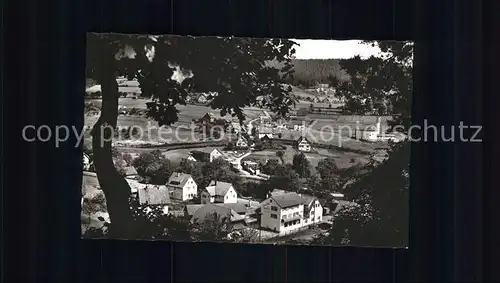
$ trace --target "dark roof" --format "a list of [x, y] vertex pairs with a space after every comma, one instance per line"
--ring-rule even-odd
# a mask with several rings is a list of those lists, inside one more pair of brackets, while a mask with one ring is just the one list
[[191, 177], [191, 175], [190, 174], [175, 172], [173, 172], [168, 181], [167, 184], [169, 186], [181, 188], [183, 188], [186, 183]]
[[287, 193], [287, 191], [279, 189], [273, 189], [270, 193], [271, 197], [272, 196], [282, 195]]
[[229, 208], [233, 210], [239, 214], [246, 213], [248, 209], [248, 208], [245, 204], [241, 203], [219, 203], [215, 205], [223, 206]]
[[228, 207], [221, 205], [211, 204], [207, 204], [200, 207], [202, 208], [197, 209], [192, 218], [192, 222], [202, 221], [210, 217], [215, 213], [219, 215], [219, 217], [224, 218], [229, 218], [233, 222], [241, 220], [245, 219], [244, 218], [244, 217], [239, 215], [235, 211]]
[[308, 205], [309, 204], [316, 198], [312, 196], [304, 195], [300, 195], [296, 193], [292, 192], [290, 193], [272, 195], [270, 198], [275, 201], [274, 202], [282, 208], [286, 208], [302, 204]]
[[306, 138], [307, 137], [301, 136], [296, 140], [296, 144], [298, 144], [303, 141], [305, 141], [309, 143], [311, 142]]
[[287, 194], [286, 194], [271, 196], [271, 199], [278, 205], [282, 208], [285, 208], [303, 204], [304, 201], [302, 197], [296, 193], [289, 193]]
[[217, 181], [212, 180], [209, 185], [209, 186], [206, 187], [206, 190], [209, 192], [210, 196], [225, 196], [228, 191], [232, 186], [232, 184], [230, 183], [225, 182]]
[[143, 204], [150, 205], [159, 205], [166, 204], [170, 201], [168, 188], [166, 186], [148, 185], [138, 189], [138, 194], [139, 202], [142, 206]]

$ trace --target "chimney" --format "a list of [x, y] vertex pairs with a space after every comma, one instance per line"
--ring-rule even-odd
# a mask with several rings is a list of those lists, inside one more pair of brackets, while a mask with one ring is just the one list
[[177, 173], [177, 177], [180, 177], [180, 172], [175, 172]]
[[377, 117], [376, 128], [376, 130], [377, 134], [381, 134], [381, 118], [379, 117]]

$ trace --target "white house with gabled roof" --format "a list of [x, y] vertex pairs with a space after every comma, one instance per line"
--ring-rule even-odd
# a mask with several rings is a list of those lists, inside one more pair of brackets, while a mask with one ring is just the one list
[[310, 196], [305, 196], [295, 193], [282, 193], [273, 195], [261, 203], [261, 227], [266, 228], [281, 233], [287, 233], [304, 227], [313, 224], [321, 223], [323, 216], [323, 209], [318, 199]]
[[197, 195], [197, 185], [196, 183], [190, 174], [182, 173], [178, 172], [174, 172], [170, 177], [166, 185], [170, 192], [172, 198], [177, 200], [186, 201], [195, 198]]
[[311, 144], [307, 138], [303, 136], [301, 136], [296, 140], [294, 145], [297, 150], [304, 152], [310, 152], [312, 148], [311, 145]]
[[239, 135], [235, 145], [237, 146], [235, 147], [248, 147], [249, 145], [248, 141], [243, 135]]
[[232, 184], [230, 183], [213, 180], [203, 191], [201, 194], [201, 204], [214, 203], [237, 203], [237, 194]]

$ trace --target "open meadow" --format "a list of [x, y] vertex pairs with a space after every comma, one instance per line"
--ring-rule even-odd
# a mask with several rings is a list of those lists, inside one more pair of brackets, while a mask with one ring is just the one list
[[[370, 158], [367, 154], [363, 154], [351, 152], [340, 151], [332, 149], [315, 148], [313, 149], [317, 152], [305, 153], [305, 155], [310, 162], [312, 167], [316, 167], [320, 161], [324, 159], [329, 157], [333, 157], [336, 161], [337, 165], [341, 168], [347, 168], [355, 164], [352, 160], [356, 160], [356, 163], [366, 164]], [[252, 160], [252, 161], [265, 163], [269, 159], [275, 159], [280, 160], [275, 153], [279, 150], [265, 150], [259, 151], [252, 152], [252, 154], [243, 160]], [[286, 146], [286, 150], [283, 150], [285, 154], [284, 153], [283, 160], [287, 163], [292, 163], [294, 155], [300, 152], [290, 146]]]

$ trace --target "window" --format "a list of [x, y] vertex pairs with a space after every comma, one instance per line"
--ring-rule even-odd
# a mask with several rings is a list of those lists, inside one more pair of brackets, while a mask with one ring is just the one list
[[270, 218], [277, 219], [277, 215], [275, 214], [271, 214], [270, 216], [272, 217]]
[[277, 211], [277, 207], [273, 206], [271, 206], [271, 210], [273, 211]]

